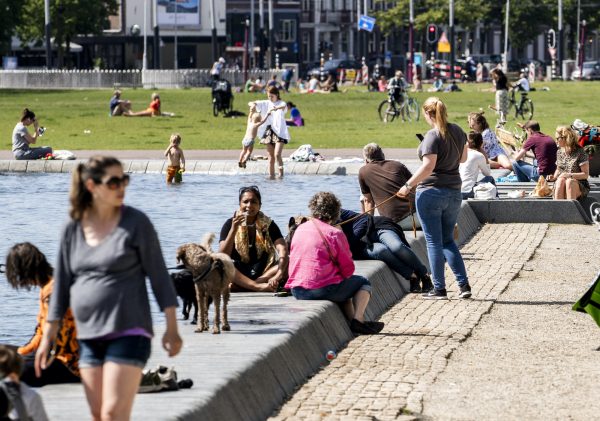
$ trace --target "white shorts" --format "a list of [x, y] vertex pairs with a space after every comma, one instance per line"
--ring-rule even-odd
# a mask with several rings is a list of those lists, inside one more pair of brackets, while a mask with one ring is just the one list
[[255, 141], [254, 139], [244, 138], [242, 141], [242, 145], [245, 147], [249, 147], [253, 145], [254, 145]]

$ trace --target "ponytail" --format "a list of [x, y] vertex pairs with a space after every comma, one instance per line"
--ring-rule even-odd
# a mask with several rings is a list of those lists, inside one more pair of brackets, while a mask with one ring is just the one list
[[102, 178], [105, 174], [107, 168], [114, 166], [122, 166], [121, 162], [117, 159], [113, 157], [98, 156], [94, 156], [89, 159], [87, 163], [80, 163], [75, 169], [72, 174], [72, 179], [69, 199], [71, 204], [69, 212], [70, 217], [74, 220], [80, 221], [85, 211], [93, 205], [93, 197], [91, 193], [84, 184], [91, 178], [96, 184], [100, 183]]
[[448, 132], [447, 110], [445, 105], [439, 98], [435, 97], [429, 97], [424, 103], [422, 107], [424, 113], [426, 113], [430, 118], [433, 121], [434, 127], [438, 129], [442, 138], [446, 139]]
[[35, 113], [27, 108], [25, 108], [22, 112], [20, 121], [22, 122], [26, 119], [35, 119]]

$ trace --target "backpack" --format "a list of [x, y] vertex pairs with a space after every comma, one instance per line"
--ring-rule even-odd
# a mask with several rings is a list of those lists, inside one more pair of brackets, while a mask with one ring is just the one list
[[592, 126], [578, 119], [577, 118], [571, 126], [572, 129], [576, 131], [579, 137], [578, 143], [582, 147], [589, 145], [600, 145], [600, 127], [596, 126]]

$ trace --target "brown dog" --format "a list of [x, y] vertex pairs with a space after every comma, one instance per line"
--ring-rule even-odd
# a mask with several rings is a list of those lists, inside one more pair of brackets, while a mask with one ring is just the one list
[[227, 306], [229, 298], [229, 286], [235, 275], [235, 268], [233, 262], [229, 256], [223, 253], [213, 253], [211, 246], [215, 233], [208, 233], [203, 239], [202, 244], [187, 243], [177, 248], [177, 260], [192, 272], [198, 301], [200, 308], [200, 320], [195, 332], [201, 332], [209, 329], [208, 314], [208, 295], [213, 299], [215, 315], [213, 326], [213, 334], [220, 334], [220, 307], [221, 295], [223, 299], [223, 319], [222, 328], [225, 332], [230, 330], [227, 315]]

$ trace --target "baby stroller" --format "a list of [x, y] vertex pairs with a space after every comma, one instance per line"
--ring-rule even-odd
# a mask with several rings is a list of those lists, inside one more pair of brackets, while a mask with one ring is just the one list
[[225, 116], [233, 110], [233, 98], [231, 86], [230, 82], [226, 80], [222, 79], [213, 82], [211, 93], [212, 94], [213, 110], [213, 114], [216, 118], [218, 116], [219, 112], [223, 112]]

